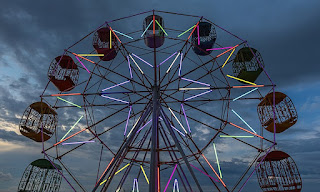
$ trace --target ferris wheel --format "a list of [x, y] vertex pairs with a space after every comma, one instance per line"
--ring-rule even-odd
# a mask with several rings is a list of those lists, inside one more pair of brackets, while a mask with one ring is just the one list
[[[275, 149], [276, 143], [276, 133], [280, 133], [297, 123], [297, 112], [290, 98], [283, 93], [275, 91], [275, 85], [266, 71], [261, 54], [244, 40], [203, 17], [155, 10], [153, 10], [106, 22], [65, 50], [63, 54], [53, 59], [48, 70], [48, 82], [41, 95], [41, 100], [30, 105], [24, 112], [19, 127], [22, 135], [42, 144], [43, 159], [36, 160], [27, 167], [19, 184], [18, 191], [59, 191], [62, 180], [66, 181], [70, 187], [70, 191], [99, 191], [103, 192], [140, 191], [160, 192], [175, 191], [242, 191], [255, 171], [262, 191], [301, 191], [302, 184], [298, 169], [293, 160], [287, 153]], [[227, 158], [244, 157], [250, 162], [234, 175], [224, 174], [224, 170], [228, 170]], [[85, 151], [89, 153], [86, 160], [81, 157], [68, 159], [75, 151]], [[89, 169], [86, 177], [71, 172], [85, 167]]]

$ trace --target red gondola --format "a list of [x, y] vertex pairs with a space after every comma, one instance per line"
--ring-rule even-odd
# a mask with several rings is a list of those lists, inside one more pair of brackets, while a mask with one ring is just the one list
[[[95, 32], [93, 39], [93, 46], [97, 53], [98, 54], [104, 54], [104, 56], [99, 56], [101, 60], [105, 61], [109, 61], [114, 59], [116, 57], [117, 53], [118, 44], [117, 40], [115, 36], [109, 28], [101, 28]], [[110, 45], [110, 41], [111, 43], [111, 48]]]
[[257, 174], [259, 184], [261, 188], [264, 192], [300, 192], [302, 188], [302, 181], [297, 167], [295, 163], [291, 157], [287, 153], [280, 151], [272, 151], [266, 156], [264, 160], [262, 155], [257, 161], [257, 164], [262, 163], [258, 167], [256, 172]]
[[54, 59], [51, 63], [48, 72], [48, 77], [51, 82], [59, 89], [59, 91], [63, 92], [72, 90], [74, 88], [78, 81], [79, 75], [79, 71], [77, 65], [76, 65], [71, 57], [67, 55], [62, 55], [64, 56], [59, 56]]

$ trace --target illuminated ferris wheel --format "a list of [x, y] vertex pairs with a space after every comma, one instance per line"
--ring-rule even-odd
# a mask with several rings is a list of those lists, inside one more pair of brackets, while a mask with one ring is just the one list
[[[41, 95], [41, 100], [30, 105], [25, 111], [20, 123], [21, 134], [41, 144], [44, 157], [33, 162], [26, 169], [19, 184], [18, 191], [59, 191], [61, 181], [65, 180], [73, 191], [151, 191], [242, 191], [254, 171], [257, 173], [259, 184], [263, 191], [300, 191], [302, 186], [301, 179], [297, 167], [291, 157], [286, 153], [275, 149], [276, 142], [275, 135], [284, 131], [296, 123], [297, 113], [291, 100], [283, 93], [275, 91], [275, 85], [267, 74], [261, 54], [244, 40], [222, 28], [204, 17], [153, 10], [106, 22], [65, 50], [63, 54], [53, 59], [48, 70], [48, 83]], [[236, 176], [224, 173], [228, 168], [230, 156], [251, 159], [247, 166], [235, 172]], [[69, 158], [76, 151], [89, 153], [88, 160], [84, 161], [81, 157]], [[89, 167], [86, 174], [96, 176], [88, 178], [71, 172]], [[132, 27], [142, 23], [142, 30]]]

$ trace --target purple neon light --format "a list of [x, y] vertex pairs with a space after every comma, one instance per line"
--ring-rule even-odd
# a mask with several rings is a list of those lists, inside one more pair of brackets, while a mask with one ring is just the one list
[[204, 83], [197, 81], [185, 78], [182, 77], [181, 79], [184, 80], [195, 83], [207, 86], [210, 86], [210, 84]]
[[181, 76], [181, 69], [182, 65], [183, 53], [181, 53], [180, 63], [179, 70], [179, 76]]
[[154, 67], [152, 65], [144, 60], [133, 53], [131, 54], [134, 56], [145, 63], [151, 67]]
[[199, 29], [199, 25], [197, 25], [197, 29], [198, 39], [198, 45], [200, 45], [200, 40]]
[[133, 78], [131, 67], [129, 57], [128, 55], [127, 57], [129, 69], [129, 71], [131, 79]]
[[132, 106], [130, 106], [127, 119], [125, 128], [124, 135], [125, 137], [127, 129], [130, 116], [132, 108]]
[[139, 132], [152, 121], [152, 119], [150, 120], [140, 128], [137, 132], [138, 133]]
[[221, 47], [223, 48], [218, 48], [206, 49], [207, 51], [210, 50], [216, 50], [229, 49], [233, 47]]
[[130, 82], [130, 80], [123, 82], [110, 87], [104, 89], [101, 91], [105, 91], [113, 88], [119, 86]]
[[172, 128], [174, 129], [183, 136], [185, 137], [185, 134], [184, 134], [176, 128], [175, 127], [171, 125]]
[[96, 141], [83, 141], [81, 142], [74, 142], [66, 143], [62, 143], [62, 145], [66, 145], [79, 144], [88, 143], [92, 143]]
[[204, 92], [193, 96], [185, 99], [185, 101], [195, 98], [202, 95], [206, 94], [210, 92], [212, 92], [212, 90], [210, 90], [205, 92]]
[[86, 70], [89, 74], [90, 72], [80, 60], [77, 56], [75, 56], [76, 58]]
[[157, 67], [159, 67], [161, 65], [173, 56], [178, 52], [176, 52], [174, 53], [166, 59], [160, 63]]
[[215, 179], [211, 176], [204, 172], [198, 168], [191, 164], [189, 165], [193, 167], [205, 175], [209, 177], [214, 180], [214, 181], [219, 182], [219, 181]]
[[167, 189], [169, 184], [176, 169], [178, 164], [176, 164], [174, 169], [172, 173], [166, 186], [163, 192], [166, 192]]
[[181, 107], [186, 121], [190, 134], [191, 132], [191, 131], [187, 117], [182, 103], [181, 102]]
[[103, 95], [100, 96], [113, 100], [118, 101], [124, 103], [129, 104], [129, 102], [118, 99], [111, 97]]

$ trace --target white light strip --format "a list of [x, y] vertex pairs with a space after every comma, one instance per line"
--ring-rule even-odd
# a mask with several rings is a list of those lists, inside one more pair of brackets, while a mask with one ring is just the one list
[[182, 128], [187, 135], [187, 132], [183, 125], [181, 123], [173, 112], [170, 108], [167, 109], [169, 109], [171, 113], [177, 121]]
[[135, 127], [139, 121], [141, 117], [141, 115], [137, 120], [136, 122], [128, 134], [127, 137], [129, 137], [129, 136], [132, 132]]
[[180, 54], [180, 52], [179, 52], [172, 63], [169, 67], [167, 71], [165, 72], [168, 73], [169, 72], [173, 65], [176, 60]]
[[129, 56], [133, 61], [141, 73], [144, 74], [144, 72], [142, 70], [133, 58], [129, 53]]

